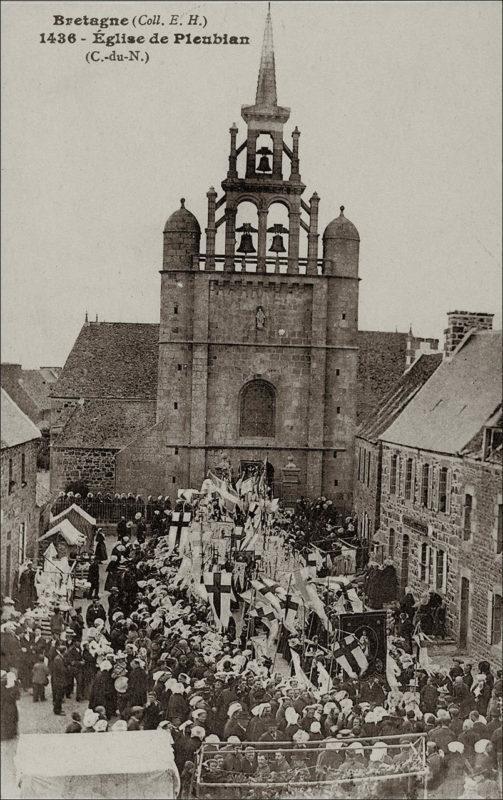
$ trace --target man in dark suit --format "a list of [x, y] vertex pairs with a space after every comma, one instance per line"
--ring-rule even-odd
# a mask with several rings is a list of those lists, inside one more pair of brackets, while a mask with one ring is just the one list
[[54, 714], [59, 715], [63, 715], [62, 706], [66, 688], [67, 681], [66, 670], [63, 657], [65, 649], [62, 645], [58, 645], [54, 658], [51, 665], [51, 687], [52, 693]]

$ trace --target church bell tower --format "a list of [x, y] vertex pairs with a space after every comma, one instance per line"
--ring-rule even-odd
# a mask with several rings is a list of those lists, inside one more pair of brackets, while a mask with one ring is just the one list
[[[276, 497], [282, 493], [281, 478], [284, 465], [294, 462], [300, 475], [299, 495], [331, 497], [343, 509], [351, 505], [352, 447], [356, 414], [359, 234], [342, 212], [327, 227], [323, 235], [323, 256], [319, 256], [319, 197], [315, 191], [306, 203], [300, 171], [298, 127], [286, 134], [291, 109], [278, 105], [271, 13], [267, 13], [254, 105], [241, 106], [241, 115], [247, 128], [240, 142], [237, 124], [231, 125], [228, 169], [219, 195], [212, 186], [207, 192], [208, 210], [204, 252], [200, 251], [201, 230], [198, 221], [183, 203], [165, 224], [161, 296], [157, 417], [164, 459], [167, 493], [174, 488], [199, 488], [207, 472], [225, 457], [236, 476], [246, 464], [268, 459]], [[283, 221], [274, 220], [279, 212]]]

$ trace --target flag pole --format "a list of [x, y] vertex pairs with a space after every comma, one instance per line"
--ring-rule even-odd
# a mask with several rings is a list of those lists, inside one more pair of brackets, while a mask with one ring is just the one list
[[[272, 671], [273, 673], [277, 656], [279, 650], [279, 646], [280, 640], [284, 630], [286, 630], [285, 626], [281, 620], [281, 627], [278, 633], [278, 638], [275, 652], [272, 667]], [[286, 611], [284, 618], [285, 619], [288, 612], [288, 601], [292, 578], [290, 574], [286, 597], [286, 602], [287, 606]]]
[[253, 587], [252, 593], [252, 597], [250, 607], [248, 611], [248, 618], [247, 629], [246, 644], [249, 640], [250, 636], [251, 616], [251, 611], [253, 610], [255, 603], [256, 591]]

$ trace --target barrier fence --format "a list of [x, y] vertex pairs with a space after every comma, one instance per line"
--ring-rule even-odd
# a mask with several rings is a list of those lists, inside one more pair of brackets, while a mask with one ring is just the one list
[[[422, 783], [423, 797], [427, 797], [426, 733], [409, 735], [338, 739], [296, 745], [291, 741], [278, 742], [202, 743], [192, 783], [197, 798], [204, 800], [258, 798], [271, 799], [313, 797], [336, 797], [342, 791], [344, 797], [359, 798], [373, 797], [376, 784], [386, 782], [382, 787], [388, 797], [390, 791], [399, 790], [399, 782], [405, 782], [403, 796], [412, 796], [414, 783]], [[241, 770], [243, 757], [247, 762], [248, 774]], [[282, 755], [281, 766], [277, 765], [277, 753]], [[249, 765], [253, 766], [253, 774], [249, 774]]]
[[52, 507], [52, 512], [55, 516], [75, 503], [96, 519], [98, 524], [105, 524], [118, 523], [123, 516], [127, 521], [134, 520], [136, 514], [140, 513], [147, 522], [152, 522], [155, 510], [163, 511], [172, 507], [169, 497], [161, 498], [148, 497], [144, 498], [138, 495], [133, 495], [90, 494], [84, 498], [72, 493], [68, 493], [57, 497]]

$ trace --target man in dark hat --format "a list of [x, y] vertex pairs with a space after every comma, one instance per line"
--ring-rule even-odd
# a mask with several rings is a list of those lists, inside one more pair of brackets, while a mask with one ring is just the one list
[[83, 672], [84, 662], [80, 646], [75, 639], [74, 632], [69, 630], [66, 635], [68, 642], [68, 646], [64, 655], [64, 661], [66, 672], [66, 676], [67, 680], [65, 693], [67, 698], [71, 697], [74, 687], [74, 682], [76, 685], [76, 701], [79, 702], [82, 700], [83, 687]]
[[96, 619], [101, 618], [105, 623], [107, 619], [106, 611], [103, 606], [99, 601], [99, 597], [93, 599], [90, 605], [87, 610], [86, 617], [86, 623], [87, 627], [93, 627], [95, 623]]

